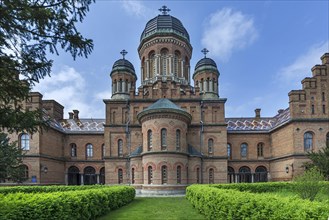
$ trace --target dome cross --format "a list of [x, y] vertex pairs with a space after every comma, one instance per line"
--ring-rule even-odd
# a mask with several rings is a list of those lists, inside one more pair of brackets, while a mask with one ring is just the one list
[[162, 11], [162, 15], [167, 15], [168, 13], [168, 12], [172, 11], [168, 8], [166, 7], [168, 6], [163, 5], [165, 6], [163, 6], [159, 9], [158, 9], [161, 13]]
[[206, 54], [210, 51], [205, 48], [202, 50], [200, 51], [204, 54], [204, 58], [206, 58]]
[[125, 59], [125, 55], [128, 53], [124, 48], [120, 53], [123, 57], [123, 59]]

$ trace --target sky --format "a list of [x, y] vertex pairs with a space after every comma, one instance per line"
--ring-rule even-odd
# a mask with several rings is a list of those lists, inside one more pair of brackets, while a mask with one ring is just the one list
[[219, 85], [219, 94], [221, 98], [227, 98], [225, 109], [226, 117], [253, 117], [255, 108], [262, 108], [261, 117], [274, 117], [279, 109], [289, 108], [288, 91], [301, 89], [301, 81], [306, 77], [312, 77], [311, 69], [314, 65], [322, 63], [320, 58], [325, 52], [329, 52], [329, 1], [194, 1], [124, 1], [96, 0], [83, 22], [78, 24], [78, 30], [86, 37], [94, 40], [94, 49], [87, 59], [82, 57], [75, 60], [67, 53], [60, 51], [60, 56], [49, 55], [54, 61], [51, 76], [42, 80], [32, 90], [42, 92], [44, 99], [54, 99], [64, 106], [64, 118], [68, 118], [68, 113], [75, 109], [80, 111], [79, 118], [105, 118], [105, 106], [103, 99], [111, 99], [111, 79], [109, 75], [114, 62], [122, 57], [120, 51], [124, 48], [128, 53], [125, 58], [129, 60], [134, 66], [138, 77], [137, 86], [140, 86], [140, 60], [137, 52], [140, 36], [147, 22], [159, 14], [158, 9], [165, 5], [172, 10], [169, 14], [179, 19], [190, 35], [190, 42], [193, 48], [193, 53], [191, 61], [191, 76], [197, 62], [203, 58], [202, 49], [207, 48], [210, 52], [206, 55], [215, 61], [220, 72]]

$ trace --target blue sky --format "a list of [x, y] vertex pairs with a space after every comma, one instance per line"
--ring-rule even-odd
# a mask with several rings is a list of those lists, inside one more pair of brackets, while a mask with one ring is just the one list
[[[157, 11], [163, 4], [172, 10], [169, 14], [179, 19], [189, 33], [193, 52], [191, 63], [191, 76], [197, 61], [204, 56], [200, 51], [205, 47], [209, 50], [208, 56], [216, 62], [220, 73], [219, 85], [220, 97], [228, 99], [226, 103], [226, 117], [253, 117], [255, 108], [262, 108], [262, 116], [272, 117], [276, 114], [278, 109], [284, 109], [288, 107], [288, 91], [302, 88], [300, 82], [303, 78], [311, 76], [311, 68], [316, 64], [321, 64], [320, 58], [325, 52], [329, 52], [329, 1], [114, 1], [97, 1], [92, 5], [83, 23], [77, 26], [85, 37], [92, 38], [95, 44], [93, 53], [87, 59], [79, 58], [74, 61], [70, 55], [62, 51], [59, 56], [50, 55], [54, 62], [51, 78], [47, 78], [41, 81], [33, 90], [42, 92], [44, 99], [55, 99], [65, 107], [65, 118], [69, 117], [67, 112], [78, 109], [82, 118], [105, 118], [105, 105], [102, 100], [111, 98], [111, 81], [109, 74], [115, 61], [121, 58], [120, 52], [123, 48], [128, 51], [126, 58], [133, 63], [138, 77], [140, 79], [140, 62], [137, 51], [141, 34], [147, 22], [161, 12]], [[138, 79], [137, 86], [141, 85]]]

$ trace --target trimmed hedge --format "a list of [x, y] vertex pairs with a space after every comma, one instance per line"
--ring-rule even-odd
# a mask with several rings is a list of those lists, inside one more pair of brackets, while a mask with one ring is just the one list
[[68, 191], [82, 190], [98, 188], [102, 187], [106, 187], [108, 186], [100, 185], [81, 185], [77, 186], [77, 185], [72, 186], [58, 185], [53, 185], [51, 186], [9, 186], [1, 187], [0, 185], [0, 194], [17, 193], [19, 192], [24, 193], [45, 193], [49, 192]]
[[135, 196], [135, 191], [133, 187], [123, 186], [114, 186], [110, 187], [96, 187], [92, 189], [88, 189], [71, 191], [60, 191], [48, 193], [12, 193], [5, 195], [0, 195], [0, 219], [12, 220], [39, 219], [73, 219], [95, 219], [111, 210], [116, 209], [131, 202]]
[[305, 219], [328, 219], [329, 215], [329, 208], [327, 203], [312, 202], [294, 197], [288, 198], [265, 193], [259, 194], [247, 192], [243, 192], [231, 189], [216, 188], [208, 185], [192, 185], [187, 188], [186, 197], [192, 204], [196, 208], [209, 219], [290, 219], [297, 219], [301, 220]]

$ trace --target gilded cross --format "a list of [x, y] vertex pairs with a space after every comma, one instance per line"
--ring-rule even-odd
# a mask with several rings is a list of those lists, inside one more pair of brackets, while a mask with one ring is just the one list
[[124, 48], [120, 53], [123, 57], [123, 59], [125, 59], [125, 55], [128, 53]]
[[168, 8], [166, 7], [168, 6], [163, 5], [165, 6], [161, 6], [163, 7], [158, 10], [163, 13], [161, 14], [163, 15], [167, 15], [169, 11], [172, 11]]
[[205, 59], [206, 58], [206, 54], [210, 51], [205, 48], [202, 50], [201, 51], [204, 55]]

